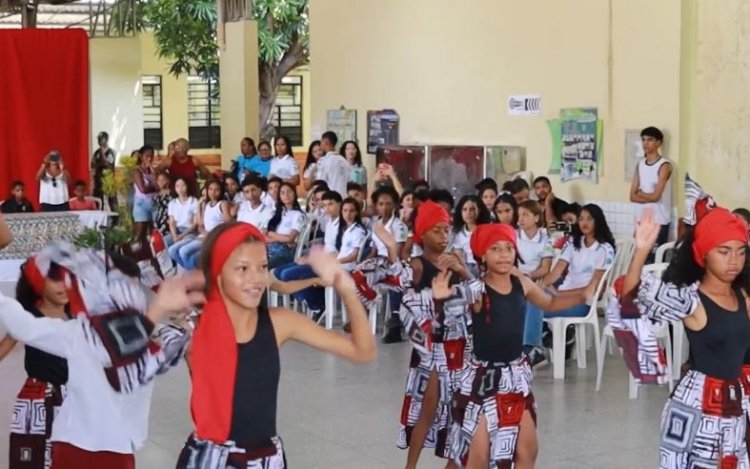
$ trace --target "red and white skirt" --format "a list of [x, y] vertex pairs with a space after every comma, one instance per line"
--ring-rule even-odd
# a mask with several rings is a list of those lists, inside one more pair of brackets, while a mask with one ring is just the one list
[[206, 440], [202, 440], [191, 436], [184, 446], [177, 463], [176, 469], [286, 469], [285, 455], [282, 442], [278, 436], [262, 440], [242, 443], [228, 442], [224, 444], [219, 444]]
[[51, 465], [51, 443], [49, 439], [51, 434], [53, 421], [65, 396], [65, 387], [53, 385], [33, 378], [28, 378], [18, 395], [13, 410], [10, 436], [9, 469], [49, 469]]

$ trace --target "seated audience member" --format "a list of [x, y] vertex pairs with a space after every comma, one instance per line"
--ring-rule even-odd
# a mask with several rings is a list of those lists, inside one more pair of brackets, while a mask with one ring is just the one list
[[496, 199], [493, 206], [493, 211], [495, 215], [495, 222], [498, 223], [507, 224], [516, 227], [517, 223], [517, 210], [518, 204], [513, 196], [506, 192], [502, 192]]
[[517, 178], [506, 182], [503, 186], [503, 190], [509, 192], [513, 197], [515, 199], [517, 204], [519, 204], [530, 198], [530, 188], [528, 182], [524, 179], [518, 176]]
[[243, 200], [243, 195], [240, 189], [239, 183], [234, 175], [229, 174], [224, 176], [224, 199], [230, 203], [231, 205], [235, 205], [239, 203]]
[[489, 212], [478, 196], [472, 195], [466, 195], [461, 198], [453, 215], [453, 239], [450, 249], [455, 253], [459, 255], [474, 276], [479, 276], [479, 270], [478, 265], [470, 247], [470, 241], [472, 233], [477, 226], [481, 224], [486, 224], [491, 222]]
[[348, 161], [341, 155], [336, 152], [336, 145], [338, 141], [337, 135], [334, 132], [328, 131], [321, 136], [321, 147], [324, 153], [317, 163], [317, 178], [325, 181], [330, 189], [338, 192], [343, 196], [346, 192], [347, 183], [350, 179], [352, 172], [352, 168]]
[[29, 213], [33, 212], [33, 207], [28, 199], [24, 195], [24, 183], [19, 180], [11, 182], [11, 196], [3, 202], [0, 207], [0, 211], [7, 214], [14, 213]]
[[96, 210], [97, 206], [95, 201], [91, 199], [86, 199], [86, 183], [82, 180], [76, 180], [74, 187], [74, 197], [68, 201], [70, 210], [75, 211]]
[[[323, 198], [326, 213], [329, 218], [325, 234], [325, 243], [323, 248], [326, 252], [337, 253], [337, 259], [348, 271], [354, 267], [366, 235], [365, 227], [361, 224], [359, 203], [350, 197], [342, 201], [340, 195], [334, 191], [327, 191]], [[293, 295], [295, 299], [305, 303], [313, 319], [317, 321], [325, 310], [324, 289], [319, 287], [309, 287]], [[303, 258], [300, 263], [294, 263], [277, 268], [274, 273], [282, 282], [288, 282], [312, 278], [315, 274]]]
[[295, 187], [300, 184], [300, 172], [299, 167], [292, 153], [288, 138], [283, 136], [277, 136], [275, 139], [275, 145], [276, 155], [271, 161], [270, 176], [278, 176], [285, 182], [291, 183]]
[[408, 190], [401, 193], [399, 211], [399, 215], [401, 220], [405, 223], [409, 220], [414, 208], [414, 194], [412, 190]]
[[56, 151], [53, 151], [48, 154], [44, 158], [41, 166], [36, 175], [36, 179], [40, 182], [39, 199], [42, 212], [48, 212], [69, 211], [69, 190], [68, 185], [71, 181], [70, 175], [65, 168], [60, 153]]
[[164, 238], [168, 247], [171, 243], [172, 239], [166, 240], [170, 234], [169, 217], [169, 207], [170, 203], [173, 199], [173, 194], [171, 186], [171, 181], [169, 175], [162, 171], [159, 171], [156, 177], [156, 184], [158, 191], [153, 199], [153, 226]]
[[275, 209], [263, 203], [262, 196], [263, 179], [257, 176], [253, 175], [247, 177], [243, 183], [242, 188], [242, 192], [244, 196], [244, 200], [233, 208], [233, 213], [239, 221], [251, 224], [257, 228], [263, 233], [267, 232], [269, 222], [275, 213]]
[[750, 210], [749, 210], [745, 208], [738, 208], [732, 211], [732, 213], [741, 217], [750, 225]]
[[237, 181], [242, 182], [249, 174], [252, 170], [251, 163], [257, 152], [254, 140], [250, 137], [246, 137], [241, 140], [241, 153], [232, 163], [232, 173], [236, 178]]
[[265, 192], [262, 196], [263, 203], [271, 207], [275, 210], [278, 203], [279, 197], [279, 190], [281, 185], [283, 181], [277, 177], [270, 177], [267, 181]]
[[[586, 289], [593, 291], [604, 274], [614, 261], [615, 251], [615, 241], [601, 208], [593, 203], [583, 207], [570, 239], [563, 249], [559, 259], [550, 273], [543, 278], [542, 285], [550, 295], [575, 292]], [[545, 317], [583, 317], [587, 315], [590, 308], [588, 304], [580, 304], [563, 311], [542, 313], [531, 304], [527, 310], [527, 315], [531, 312], [531, 318], [538, 318], [533, 322], [539, 325], [534, 331], [525, 331], [525, 342], [530, 345], [541, 344], [542, 321], [538, 319], [541, 313]], [[573, 342], [567, 339], [566, 354], [570, 351]]]
[[325, 185], [319, 185], [314, 189], [307, 212], [308, 212], [308, 218], [315, 222], [315, 226], [311, 238], [315, 239], [323, 236], [328, 218], [324, 209], [324, 204], [322, 203], [324, 194], [331, 190]]
[[568, 241], [573, 228], [578, 222], [578, 218], [581, 211], [581, 206], [576, 203], [570, 203], [563, 210], [561, 218], [549, 232], [554, 240], [553, 245], [554, 249], [561, 250]]
[[199, 255], [203, 240], [208, 233], [221, 224], [231, 220], [231, 216], [229, 203], [223, 199], [223, 190], [221, 181], [213, 179], [206, 184], [207, 200], [199, 205], [197, 217], [198, 238], [185, 239], [173, 245], [170, 253], [176, 255], [172, 258], [177, 264], [187, 270], [192, 270], [197, 268]]
[[294, 261], [296, 244], [307, 241], [298, 238], [307, 221], [306, 217], [299, 204], [295, 187], [289, 183], [282, 182], [279, 191], [279, 198], [274, 216], [269, 220], [267, 235], [269, 268], [274, 268]]
[[495, 200], [497, 199], [498, 193], [498, 189], [496, 181], [490, 178], [486, 178], [476, 185], [478, 195], [489, 212], [492, 220], [495, 221], [495, 215], [493, 209]]
[[165, 242], [169, 247], [170, 258], [177, 259], [179, 247], [178, 243], [187, 244], [187, 241], [193, 240], [197, 235], [197, 216], [199, 208], [199, 203], [197, 199], [190, 195], [188, 182], [183, 177], [178, 177], [175, 181], [174, 186], [176, 197], [169, 202], [168, 209], [168, 227], [169, 231], [165, 238]]
[[403, 193], [404, 188], [399, 178], [394, 169], [390, 164], [384, 162], [377, 165], [374, 181], [374, 185], [375, 189], [387, 186], [393, 187], [398, 193]]
[[273, 157], [270, 143], [266, 141], [260, 141], [257, 147], [258, 152], [259, 153], [252, 157], [248, 163], [246, 163], [245, 170], [250, 173], [254, 172], [266, 178], [270, 177], [271, 164], [274, 157]]
[[556, 197], [552, 190], [551, 182], [547, 176], [540, 176], [534, 179], [533, 184], [534, 191], [537, 198], [544, 210], [544, 222], [547, 227], [553, 226], [555, 222], [562, 220], [563, 214], [568, 204], [567, 202]]
[[322, 157], [323, 153], [319, 140], [314, 140], [309, 146], [306, 160], [303, 169], [303, 188], [308, 191], [311, 190], [313, 183], [317, 177], [317, 162]]

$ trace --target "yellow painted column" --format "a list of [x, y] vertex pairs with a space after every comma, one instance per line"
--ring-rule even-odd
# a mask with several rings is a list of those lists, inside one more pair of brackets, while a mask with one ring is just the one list
[[679, 143], [680, 153], [676, 170], [672, 177], [675, 181], [675, 201], [681, 217], [685, 213], [684, 198], [684, 175], [689, 172], [693, 178], [700, 177], [697, 173], [696, 154], [698, 135], [696, 128], [696, 106], [695, 97], [698, 13], [698, 6], [694, 0], [683, 0], [681, 8], [680, 83], [680, 88], [679, 104], [680, 108], [679, 127], [680, 142]]
[[247, 136], [256, 140], [259, 133], [259, 105], [257, 25], [255, 21], [240, 21], [225, 24], [225, 46], [220, 52], [221, 132], [222, 168], [229, 168], [231, 160], [238, 155], [241, 139]]

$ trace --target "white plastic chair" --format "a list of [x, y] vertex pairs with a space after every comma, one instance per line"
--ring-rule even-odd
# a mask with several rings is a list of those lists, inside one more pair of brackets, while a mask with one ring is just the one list
[[594, 345], [597, 361], [601, 359], [602, 352], [601, 347], [597, 305], [610, 271], [614, 267], [610, 266], [604, 273], [598, 283], [594, 298], [585, 317], [545, 317], [544, 321], [548, 323], [553, 335], [552, 357], [553, 363], [553, 375], [555, 379], [564, 379], [565, 373], [565, 345], [566, 330], [569, 325], [575, 325], [576, 348], [578, 368], [586, 368], [586, 326], [592, 326], [594, 337]]
[[97, 210], [102, 210], [103, 204], [103, 202], [101, 198], [91, 196], [87, 196], [86, 195], [85, 200], [91, 200], [95, 202]]
[[658, 249], [656, 250], [654, 262], [657, 264], [663, 263], [667, 261], [666, 257], [669, 252], [675, 249], [676, 243], [674, 242], [668, 242], [658, 247]]

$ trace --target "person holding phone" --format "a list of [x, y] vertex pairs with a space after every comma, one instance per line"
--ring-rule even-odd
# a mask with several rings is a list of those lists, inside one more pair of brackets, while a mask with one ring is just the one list
[[70, 175], [65, 168], [61, 155], [58, 151], [54, 150], [45, 156], [35, 178], [40, 182], [39, 200], [42, 212], [57, 212], [69, 210], [69, 194], [68, 185], [71, 180]]

